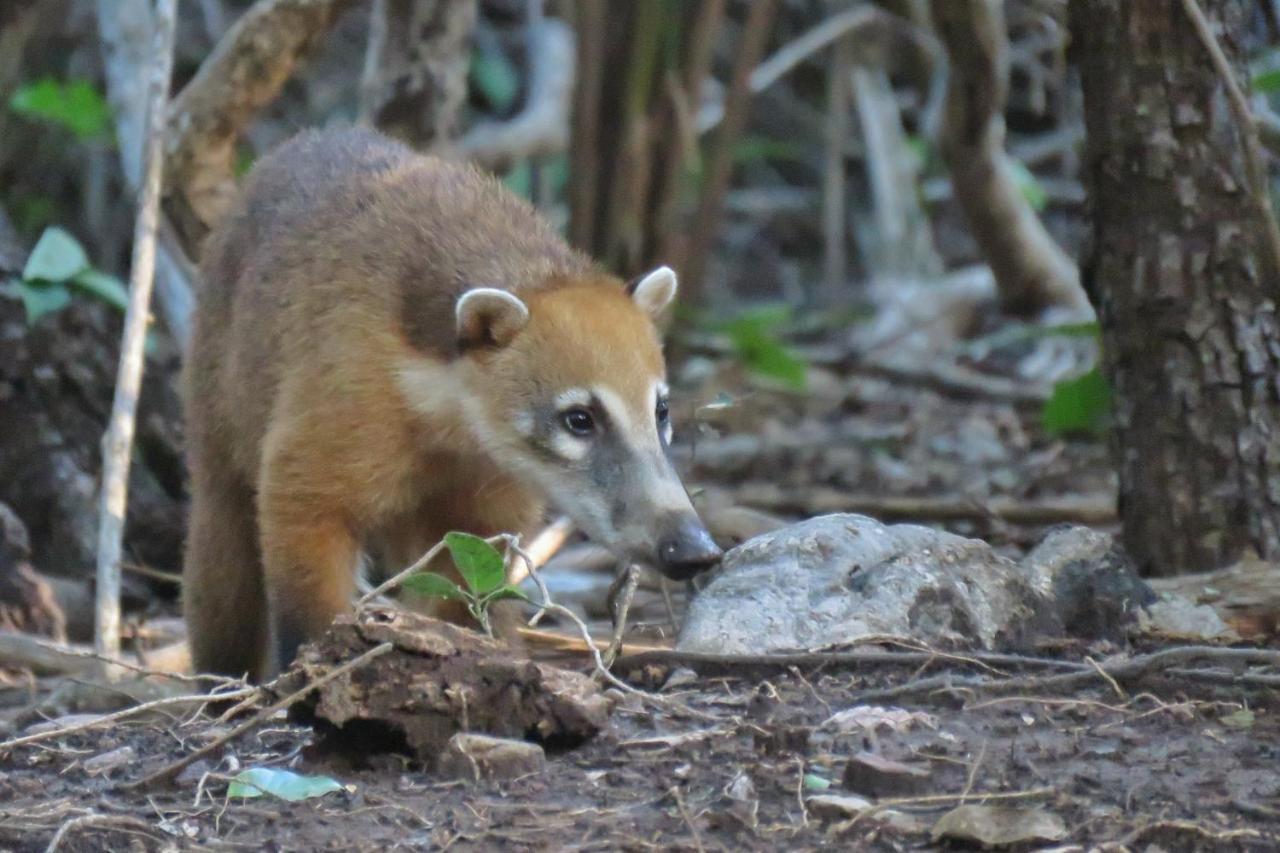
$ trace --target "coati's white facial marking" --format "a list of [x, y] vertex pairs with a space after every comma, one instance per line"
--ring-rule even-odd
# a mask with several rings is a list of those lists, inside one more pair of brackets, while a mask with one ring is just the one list
[[519, 411], [513, 417], [512, 422], [514, 427], [519, 434], [526, 438], [533, 436], [535, 429], [535, 418], [532, 412], [526, 411]]

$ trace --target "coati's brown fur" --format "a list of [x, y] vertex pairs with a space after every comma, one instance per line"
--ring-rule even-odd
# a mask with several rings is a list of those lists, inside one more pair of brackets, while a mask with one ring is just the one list
[[[479, 446], [456, 408], [424, 413], [397, 378], [404, 364], [499, 363], [481, 341], [469, 352], [455, 330], [455, 305], [461, 293], [478, 286], [509, 290], [528, 305], [529, 324], [517, 340], [523, 362], [543, 359], [534, 373], [494, 373], [491, 384], [495, 400], [535, 384], [634, 372], [636, 384], [664, 371], [653, 323], [619, 282], [565, 244], [531, 207], [476, 169], [424, 157], [367, 130], [305, 132], [261, 160], [250, 176], [241, 203], [207, 244], [185, 389], [193, 499], [185, 571], [185, 611], [194, 661], [200, 671], [266, 676], [286, 663], [297, 643], [316, 636], [351, 602], [358, 552], [374, 550], [393, 568], [409, 564], [448, 530], [528, 532], [543, 516], [545, 497]], [[485, 403], [494, 418], [503, 417], [496, 403]]]

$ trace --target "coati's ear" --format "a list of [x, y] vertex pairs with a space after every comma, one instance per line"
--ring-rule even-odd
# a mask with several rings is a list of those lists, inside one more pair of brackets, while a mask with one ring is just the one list
[[456, 332], [459, 344], [463, 349], [474, 346], [505, 346], [528, 323], [529, 311], [524, 302], [509, 292], [493, 288], [475, 288], [463, 293], [456, 305]]
[[634, 280], [628, 285], [628, 292], [640, 307], [652, 317], [656, 317], [673, 301], [677, 288], [677, 280], [674, 271], [666, 266], [662, 266]]

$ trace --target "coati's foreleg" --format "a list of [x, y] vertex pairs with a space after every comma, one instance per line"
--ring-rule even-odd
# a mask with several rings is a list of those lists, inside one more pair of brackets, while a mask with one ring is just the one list
[[324, 471], [324, 461], [308, 457], [316, 448], [303, 441], [280, 439], [266, 442], [258, 501], [266, 599], [269, 618], [269, 643], [262, 678], [272, 677], [290, 664], [300, 645], [321, 635], [337, 616], [351, 607], [358, 544], [339, 495], [329, 489], [315, 490], [312, 477], [299, 471]]
[[190, 523], [184, 572], [183, 608], [195, 671], [228, 675], [234, 677], [258, 674], [267, 634], [267, 618], [264, 599], [263, 578], [253, 491], [231, 472], [225, 460], [205, 447], [201, 459], [192, 462]]

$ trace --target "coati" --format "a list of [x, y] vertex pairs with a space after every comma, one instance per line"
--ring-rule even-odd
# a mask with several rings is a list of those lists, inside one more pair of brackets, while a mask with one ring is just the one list
[[672, 433], [663, 355], [653, 318], [671, 302], [678, 282], [664, 266], [626, 285], [568, 246], [530, 206], [478, 169], [427, 157], [368, 129], [305, 131], [262, 159], [251, 172], [238, 205], [207, 242], [184, 388], [192, 503], [184, 572], [184, 610], [197, 670], [266, 679], [288, 664], [301, 643], [317, 636], [351, 603], [359, 554], [380, 553], [392, 567], [406, 566], [449, 531], [527, 533], [541, 520], [548, 498], [620, 558], [655, 566], [672, 578], [686, 578], [718, 561], [720, 554], [665, 454]]

